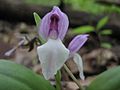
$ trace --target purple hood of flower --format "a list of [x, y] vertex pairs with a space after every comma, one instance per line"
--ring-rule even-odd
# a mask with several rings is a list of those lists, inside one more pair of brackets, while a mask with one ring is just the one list
[[47, 13], [43, 18], [41, 22], [41, 24], [39, 30], [39, 35], [45, 40], [47, 40], [49, 37], [54, 39], [61, 38], [59, 39], [63, 40], [68, 29], [69, 21], [67, 15], [62, 12], [61, 11], [58, 7], [54, 6], [51, 12]]

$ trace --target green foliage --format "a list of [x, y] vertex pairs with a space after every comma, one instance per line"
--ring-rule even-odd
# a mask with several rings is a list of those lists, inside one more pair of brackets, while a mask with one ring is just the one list
[[[120, 13], [120, 7], [113, 5], [108, 6], [96, 3], [97, 0], [62, 0], [66, 3], [64, 4], [68, 3], [66, 4], [71, 4], [74, 9], [84, 11], [90, 13], [96, 14], [105, 13], [112, 13], [113, 12]], [[50, 6], [59, 5], [60, 4], [60, 0], [25, 0], [26, 3], [31, 4], [36, 4], [46, 6]]]
[[99, 30], [104, 26], [107, 24], [109, 18], [108, 17], [107, 15], [106, 17], [102, 18], [98, 23], [96, 27], [97, 30]]
[[70, 32], [73, 34], [83, 34], [92, 32], [96, 29], [92, 26], [86, 25], [87, 26], [82, 26], [74, 29]]
[[116, 67], [104, 72], [97, 77], [88, 87], [87, 90], [120, 90], [120, 66], [118, 67]]
[[23, 66], [22, 65], [16, 64], [15, 63], [11, 61], [3, 60], [1, 58], [0, 63], [0, 90], [55, 90], [53, 86], [48, 82], [50, 81], [45, 80], [42, 76], [38, 75], [30, 70]]
[[[100, 37], [110, 35], [112, 34], [112, 31], [109, 29], [100, 30], [108, 23], [109, 18], [108, 17], [107, 15], [106, 17], [102, 18], [98, 23], [96, 26], [96, 27], [88, 25], [84, 26], [78, 27], [70, 31], [71, 34], [83, 34], [93, 32], [97, 32], [95, 33], [99, 36], [97, 37], [102, 36]], [[103, 42], [99, 42], [101, 43], [101, 47], [106, 48], [110, 48], [108, 49], [112, 48], [112, 45], [111, 44], [106, 42], [107, 43]]]
[[74, 9], [84, 11], [90, 13], [96, 14], [105, 13], [112, 13], [113, 12], [120, 13], [120, 7], [112, 5], [110, 6], [108, 6], [96, 3], [97, 0], [65, 0], [65, 3], [71, 4]]
[[111, 49], [112, 47], [112, 45], [111, 44], [106, 42], [102, 42], [101, 45], [101, 47]]
[[38, 27], [41, 21], [41, 19], [39, 15], [35, 12], [33, 13], [36, 25]]
[[[84, 11], [90, 13], [96, 14], [105, 13], [112, 13], [113, 12], [120, 13], [120, 7], [113, 5], [111, 5], [109, 6], [96, 3], [97, 0], [64, 0], [65, 4], [68, 3], [66, 4], [71, 4], [73, 8], [79, 10]], [[60, 4], [60, 0], [25, 0], [26, 3], [31, 4], [36, 4], [46, 6], [50, 6], [59, 5]]]
[[107, 30], [100, 31], [102, 27], [103, 28], [107, 23], [109, 18], [108, 17], [107, 15], [106, 17], [102, 18], [98, 23], [96, 26], [96, 27], [91, 26], [89, 25], [78, 27], [72, 30], [71, 33], [74, 34], [82, 34], [89, 33], [94, 31], [98, 34], [103, 35], [107, 35], [112, 34], [112, 31], [107, 29]]
[[31, 4], [36, 4], [46, 6], [51, 6], [58, 5], [59, 4], [59, 0], [25, 0], [26, 3]]
[[100, 35], [111, 35], [112, 33], [113, 32], [109, 29], [106, 29], [102, 31], [101, 30]]

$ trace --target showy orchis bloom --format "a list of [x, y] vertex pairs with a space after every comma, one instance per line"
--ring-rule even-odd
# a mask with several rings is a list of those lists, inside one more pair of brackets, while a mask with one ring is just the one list
[[74, 38], [70, 43], [67, 49], [63, 44], [62, 41], [63, 40], [68, 29], [69, 21], [67, 15], [62, 12], [61, 11], [58, 7], [54, 6], [51, 12], [50, 12], [44, 16], [41, 22], [41, 24], [39, 30], [39, 34], [46, 42], [46, 43], [40, 46], [38, 46], [37, 50], [40, 62], [41, 62], [42, 70], [42, 72], [45, 78], [48, 79], [49, 79], [54, 76], [57, 72], [64, 64], [70, 57], [73, 57], [73, 59], [77, 65], [80, 72], [80, 76], [84, 81], [83, 69], [83, 65], [81, 57], [76, 53], [83, 45], [87, 40], [88, 39], [88, 35], [87, 34], [83, 35], [79, 35]]

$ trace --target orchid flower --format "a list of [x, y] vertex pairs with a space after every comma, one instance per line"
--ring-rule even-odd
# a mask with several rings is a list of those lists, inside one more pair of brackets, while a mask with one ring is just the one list
[[87, 34], [81, 35], [76, 36], [70, 43], [67, 49], [63, 44], [62, 41], [64, 38], [68, 29], [69, 21], [67, 15], [62, 12], [57, 6], [54, 6], [51, 12], [47, 13], [43, 18], [40, 25], [39, 30], [39, 34], [43, 40], [44, 39], [46, 42], [46, 43], [42, 45], [37, 47], [37, 51], [39, 59], [41, 63], [42, 71], [43, 75], [47, 80], [53, 77], [57, 72], [64, 64], [70, 57], [73, 57], [73, 59], [78, 67], [78, 68], [80, 72], [80, 78], [84, 80], [83, 69], [83, 65], [82, 60], [79, 54], [77, 54], [77, 52], [83, 45], [87, 40], [88, 39], [88, 35]]

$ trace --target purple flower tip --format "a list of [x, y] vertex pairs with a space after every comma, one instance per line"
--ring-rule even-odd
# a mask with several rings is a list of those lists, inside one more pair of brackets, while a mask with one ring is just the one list
[[60, 7], [54, 6], [53, 7], [52, 11], [58, 10], [56, 11], [62, 11], [58, 8]]
[[74, 38], [70, 43], [68, 47], [68, 48], [72, 54], [73, 53], [74, 53], [78, 51], [84, 44], [87, 40], [89, 35], [87, 34], [83, 34], [85, 35], [79, 35]]

